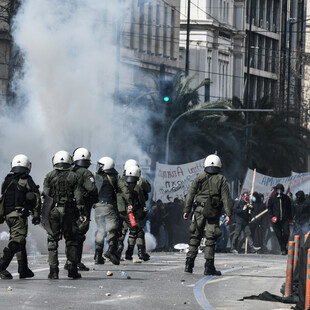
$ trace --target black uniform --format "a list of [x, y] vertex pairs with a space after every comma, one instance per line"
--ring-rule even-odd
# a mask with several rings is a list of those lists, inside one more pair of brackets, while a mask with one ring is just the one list
[[271, 219], [273, 223], [273, 228], [275, 232], [277, 238], [280, 245], [282, 254], [287, 254], [287, 245], [289, 237], [289, 223], [292, 219], [291, 201], [289, 197], [283, 193], [277, 193], [271, 196], [268, 203], [269, 214]]

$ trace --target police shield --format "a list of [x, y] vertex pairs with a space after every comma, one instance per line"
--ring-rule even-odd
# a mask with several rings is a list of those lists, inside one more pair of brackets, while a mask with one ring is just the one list
[[50, 234], [53, 235], [52, 228], [51, 230], [49, 219], [49, 215], [51, 208], [52, 210], [53, 202], [53, 198], [47, 195], [43, 195], [45, 196], [42, 196], [43, 201], [42, 208], [42, 215], [41, 224], [44, 229]]

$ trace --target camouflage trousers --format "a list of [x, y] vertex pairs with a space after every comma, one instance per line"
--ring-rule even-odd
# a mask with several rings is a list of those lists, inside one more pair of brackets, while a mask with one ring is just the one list
[[203, 206], [198, 206], [195, 210], [190, 227], [190, 232], [191, 234], [189, 244], [189, 250], [187, 254], [187, 258], [195, 259], [198, 253], [198, 249], [200, 245], [202, 238], [205, 236], [206, 239], [204, 255], [205, 259], [214, 259], [215, 251], [215, 247], [217, 238], [221, 236], [221, 231], [219, 225], [219, 217], [213, 218], [205, 218], [203, 215]]
[[127, 233], [127, 232], [129, 228], [128, 245], [131, 246], [136, 246], [134, 245], [141, 246], [145, 246], [145, 234], [143, 228], [143, 219], [138, 218], [140, 217], [135, 217], [135, 220], [137, 225], [133, 228], [131, 226], [128, 216], [125, 217], [124, 217], [120, 220], [119, 235], [118, 242], [119, 246], [123, 245], [125, 237]]
[[104, 240], [107, 236], [109, 246], [117, 245], [118, 238], [119, 220], [118, 213], [116, 205], [109, 204], [97, 203], [95, 206], [95, 219], [97, 227], [97, 230], [95, 234], [96, 246], [96, 250], [103, 250], [104, 246]]
[[55, 207], [50, 211], [49, 218], [50, 224], [53, 234], [48, 234], [48, 260], [50, 267], [54, 268], [58, 267], [59, 263], [58, 258], [58, 244], [61, 239], [63, 234], [65, 241], [65, 251], [67, 258], [68, 264], [77, 264], [78, 230], [77, 222], [78, 214], [77, 210], [70, 208], [65, 209], [64, 207], [60, 206]]
[[26, 218], [22, 218], [17, 211], [13, 211], [11, 212], [5, 216], [5, 220], [9, 228], [9, 233], [10, 235], [8, 245], [7, 247], [11, 249], [12, 249], [13, 247], [16, 252], [16, 257], [18, 261], [23, 260], [26, 247], [26, 239], [28, 231], [28, 219]]

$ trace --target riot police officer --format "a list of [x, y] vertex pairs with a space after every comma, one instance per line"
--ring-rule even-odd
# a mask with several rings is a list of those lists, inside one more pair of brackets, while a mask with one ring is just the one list
[[[43, 194], [52, 197], [53, 201], [52, 209], [49, 213], [49, 220], [52, 232], [48, 234], [48, 260], [50, 267], [49, 279], [58, 279], [59, 277], [58, 244], [63, 235], [65, 239], [65, 250], [67, 258], [68, 268], [68, 277], [75, 279], [77, 279], [81, 277], [77, 270], [78, 257], [77, 253], [78, 243], [78, 231], [77, 220], [81, 214], [79, 209], [77, 208], [76, 201], [79, 201], [78, 182], [78, 177], [76, 173], [71, 170], [72, 160], [70, 154], [65, 151], [59, 151], [54, 156], [52, 160], [54, 169], [45, 176], [43, 190]], [[82, 218], [85, 219], [87, 215], [83, 214]]]
[[1, 188], [1, 193], [4, 199], [3, 203], [5, 220], [9, 228], [10, 237], [8, 245], [4, 248], [2, 256], [0, 259], [0, 278], [5, 279], [12, 279], [12, 275], [6, 270], [15, 254], [17, 258], [19, 277], [22, 278], [29, 278], [34, 276], [33, 272], [28, 267], [28, 263], [26, 249], [26, 240], [28, 228], [28, 216], [31, 212], [33, 215], [32, 222], [35, 226], [40, 223], [41, 204], [40, 195], [38, 188], [29, 174], [31, 169], [31, 164], [27, 156], [20, 154], [14, 157], [11, 164], [11, 172], [6, 176]]
[[[79, 182], [78, 184], [78, 188], [80, 200], [77, 203], [80, 215], [77, 224], [79, 228], [78, 241], [78, 248], [77, 252], [78, 258], [78, 270], [83, 271], [89, 271], [89, 268], [87, 267], [81, 262], [83, 249], [83, 244], [86, 239], [86, 234], [89, 229], [90, 221], [91, 211], [93, 204], [98, 203], [98, 191], [95, 183], [93, 174], [88, 169], [91, 163], [90, 159], [91, 155], [89, 151], [85, 148], [79, 147], [73, 153], [73, 160], [74, 166], [73, 171], [77, 174]], [[82, 220], [84, 215], [86, 215], [86, 219]], [[67, 263], [64, 268], [67, 269]]]
[[[133, 159], [128, 159], [124, 165], [123, 177], [126, 181], [126, 173], [127, 169], [133, 166], [138, 168], [138, 171], [136, 168], [132, 168], [139, 172], [139, 178], [137, 184], [142, 189], [144, 197], [144, 205], [148, 199], [148, 195], [151, 191], [151, 186], [149, 182], [141, 174], [141, 170], [137, 161]], [[117, 251], [118, 255], [120, 257], [124, 247], [124, 240], [129, 227], [128, 222], [128, 218], [126, 212], [120, 215], [120, 225], [118, 245]], [[140, 235], [143, 240], [142, 244], [140, 246], [144, 245], [143, 249], [138, 250], [138, 257], [145, 261], [149, 260], [149, 254], [145, 250], [145, 236], [144, 232]], [[118, 197], [118, 205], [120, 213], [126, 210], [126, 206], [123, 206], [124, 202], [122, 197]], [[146, 205], [142, 214], [143, 218], [140, 218], [141, 224], [147, 214]], [[128, 255], [126, 255], [127, 259], [131, 260], [132, 258], [133, 248], [132, 250], [132, 254], [129, 246], [128, 251], [129, 249]], [[125, 214], [125, 216], [122, 215]]]
[[186, 197], [183, 219], [187, 220], [192, 210], [194, 211], [192, 222], [190, 226], [191, 237], [189, 243], [189, 249], [186, 260], [185, 272], [193, 273], [194, 262], [197, 255], [199, 246], [205, 229], [205, 236], [206, 240], [205, 247], [205, 275], [221, 275], [221, 272], [216, 270], [214, 264], [215, 247], [217, 238], [221, 235], [221, 231], [219, 227], [219, 220], [223, 206], [226, 214], [225, 223], [228, 226], [232, 213], [233, 205], [226, 178], [218, 172], [221, 172], [222, 164], [220, 158], [214, 154], [205, 158], [204, 165], [204, 171], [195, 178]]
[[[147, 252], [146, 254], [145, 241], [145, 236], [143, 228], [143, 220], [146, 214], [145, 197], [144, 192], [142, 188], [138, 183], [140, 178], [141, 172], [139, 166], [131, 166], [126, 169], [124, 179], [128, 185], [128, 188], [131, 196], [132, 204], [132, 208], [128, 208], [126, 218], [126, 223], [129, 228], [128, 246], [125, 258], [128, 260], [132, 260], [132, 256], [134, 251], [135, 244], [138, 248], [138, 258], [147, 261], [151, 258]], [[132, 215], [134, 219], [132, 221]]]
[[113, 159], [109, 157], [103, 157], [99, 159], [96, 171], [96, 184], [99, 194], [99, 202], [95, 206], [95, 219], [97, 226], [97, 230], [95, 236], [96, 242], [95, 257], [94, 255], [95, 264], [104, 264], [104, 260], [102, 256], [104, 245], [104, 240], [107, 235], [108, 239], [108, 243], [109, 247], [104, 256], [108, 258], [114, 265], [119, 265], [120, 261], [120, 258], [117, 253], [117, 246], [119, 234], [118, 235], [119, 225], [119, 220], [117, 204], [117, 194], [121, 193], [127, 205], [131, 206], [132, 204], [129, 191], [125, 182], [115, 169], [115, 165]]

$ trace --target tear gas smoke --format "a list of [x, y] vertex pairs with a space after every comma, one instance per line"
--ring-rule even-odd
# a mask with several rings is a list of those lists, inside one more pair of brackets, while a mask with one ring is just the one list
[[[0, 136], [2, 160], [0, 170], [2, 178], [8, 170], [12, 158], [19, 153], [27, 154], [32, 162], [32, 174], [36, 182], [42, 184], [44, 175], [51, 170], [51, 158], [58, 151], [64, 149], [71, 153], [77, 147], [82, 146], [90, 149], [93, 163], [103, 156], [112, 156], [120, 152], [123, 156], [139, 158], [143, 154], [133, 132], [122, 129], [126, 124], [126, 119], [119, 107], [113, 102], [115, 74], [117, 69], [115, 36], [116, 26], [114, 17], [120, 14], [125, 18], [126, 7], [118, 8], [116, 4], [102, 0], [84, 1], [80, 0], [64, 2], [59, 0], [51, 1], [43, 0], [39, 3], [34, 0], [25, 0], [22, 4], [16, 16], [13, 26], [13, 38], [22, 54], [23, 59], [22, 74], [17, 74], [12, 84], [16, 97], [15, 110], [5, 108], [0, 119], [2, 131]], [[134, 83], [130, 80], [132, 72], [121, 66], [122, 82]]]
[[[82, 146], [88, 148], [92, 154], [92, 161], [96, 162], [102, 156], [115, 156], [122, 152], [123, 158], [139, 158], [144, 155], [140, 145], [136, 140], [134, 133], [126, 128], [126, 116], [120, 108], [114, 104], [114, 82], [118, 64], [116, 60], [116, 23], [120, 13], [122, 22], [127, 16], [127, 1], [123, 2], [121, 8], [117, 2], [101, 0], [84, 1], [80, 0], [69, 1], [53, 0], [23, 0], [14, 20], [12, 33], [15, 44], [21, 52], [23, 61], [21, 71], [16, 73], [11, 85], [15, 96], [14, 105], [2, 107], [0, 118], [1, 129], [0, 140], [1, 149], [0, 176], [2, 180], [10, 169], [10, 163], [15, 154], [26, 154], [32, 163], [31, 175], [42, 190], [43, 178], [52, 168], [52, 156], [59, 150], [67, 150], [70, 154], [77, 147]], [[121, 66], [121, 87], [126, 83], [133, 84], [133, 73], [129, 67]]]

